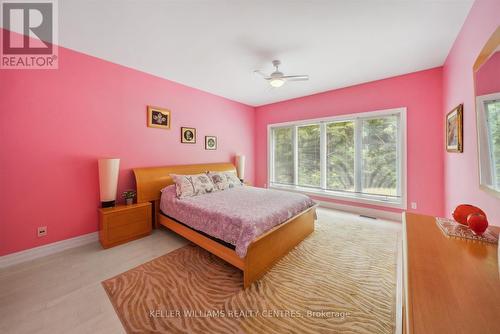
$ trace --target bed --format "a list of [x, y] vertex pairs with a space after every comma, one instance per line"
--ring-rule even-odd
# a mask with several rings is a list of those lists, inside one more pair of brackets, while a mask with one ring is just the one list
[[[138, 203], [147, 202], [152, 202], [155, 213], [154, 227], [164, 226], [210, 252], [243, 271], [243, 284], [245, 288], [261, 277], [279, 260], [311, 233], [314, 229], [315, 211], [316, 205], [307, 206], [299, 212], [294, 212], [285, 207], [282, 211], [278, 209], [272, 214], [286, 220], [273, 227], [266, 226], [262, 234], [251, 235], [252, 239], [239, 242], [230, 236], [218, 235], [220, 239], [207, 233], [206, 226], [200, 225], [201, 220], [192, 215], [188, 216], [179, 214], [174, 207], [165, 204], [165, 194], [162, 199], [161, 191], [174, 183], [169, 174], [196, 174], [208, 171], [221, 172], [235, 172], [235, 167], [230, 163], [215, 163], [211, 164], [183, 165], [159, 167], [137, 168], [133, 170], [136, 178]], [[210, 200], [217, 200], [223, 204], [225, 194], [213, 194], [196, 196], [200, 198], [184, 202], [200, 206], [202, 196], [211, 196]], [[248, 192], [259, 192], [260, 196], [265, 195], [266, 189], [248, 188]], [[222, 191], [221, 193], [233, 191], [232, 195], [240, 192], [241, 197], [245, 195], [243, 190], [232, 189]], [[228, 214], [216, 219], [224, 219], [229, 220], [238, 218]], [[221, 213], [227, 209], [222, 205], [218, 208]], [[207, 215], [207, 222], [211, 216]]]

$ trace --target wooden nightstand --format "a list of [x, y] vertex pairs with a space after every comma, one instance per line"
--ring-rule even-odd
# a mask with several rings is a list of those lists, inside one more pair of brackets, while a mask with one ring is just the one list
[[104, 248], [108, 248], [136, 239], [143, 237], [150, 234], [152, 229], [152, 207], [150, 202], [128, 205], [120, 205], [110, 208], [99, 208], [99, 228], [100, 242]]

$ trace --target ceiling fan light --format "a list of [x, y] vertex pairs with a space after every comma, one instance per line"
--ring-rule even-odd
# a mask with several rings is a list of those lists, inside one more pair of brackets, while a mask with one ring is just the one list
[[282, 86], [286, 82], [282, 79], [277, 78], [275, 79], [271, 79], [269, 82], [272, 87], [278, 88]]

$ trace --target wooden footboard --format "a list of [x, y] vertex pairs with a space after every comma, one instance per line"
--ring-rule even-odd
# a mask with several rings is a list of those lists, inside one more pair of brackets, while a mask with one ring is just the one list
[[311, 207], [302, 212], [264, 234], [252, 242], [249, 246], [246, 257], [243, 259], [238, 256], [235, 251], [169, 218], [160, 214], [158, 220], [159, 224], [164, 226], [210, 252], [243, 271], [244, 281], [244, 288], [248, 287], [262, 276], [278, 261], [310, 234], [314, 231], [315, 211], [316, 207]]
[[244, 275], [244, 288], [249, 287], [252, 283], [260, 278], [278, 261], [303, 240], [314, 231], [314, 223], [316, 206], [306, 210], [282, 224], [264, 234], [250, 244], [245, 258]]
[[161, 214], [159, 216], [159, 224], [164, 226], [187, 239], [234, 266], [244, 271], [245, 266], [244, 259], [240, 258], [233, 249], [227, 247], [195, 231]]

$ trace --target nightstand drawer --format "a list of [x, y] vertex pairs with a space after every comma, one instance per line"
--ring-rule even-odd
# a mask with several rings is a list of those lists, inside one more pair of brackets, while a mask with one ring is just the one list
[[132, 210], [127, 210], [111, 214], [106, 215], [106, 219], [107, 221], [108, 227], [115, 228], [119, 228], [126, 225], [133, 224], [139, 224], [142, 222], [146, 222], [148, 217], [148, 213], [149, 207], [140, 207]]
[[106, 248], [120, 244], [150, 234], [152, 226], [151, 225], [151, 203], [142, 203], [128, 206], [120, 206], [113, 208], [100, 210], [100, 241], [104, 248]]
[[107, 219], [108, 241], [113, 243], [126, 240], [138, 234], [148, 233], [151, 229], [151, 222], [147, 219], [148, 215], [148, 208], [144, 207], [139, 210], [135, 210], [131, 212], [125, 212], [118, 215], [113, 215]]

